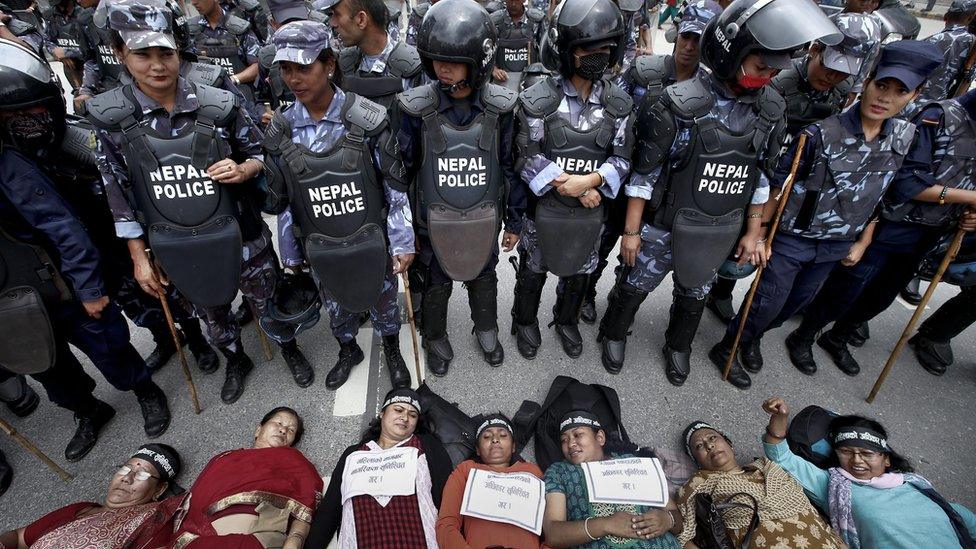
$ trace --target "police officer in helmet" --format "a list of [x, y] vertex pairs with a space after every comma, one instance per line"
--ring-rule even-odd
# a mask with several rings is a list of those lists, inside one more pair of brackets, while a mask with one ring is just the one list
[[497, 286], [498, 234], [504, 222], [504, 249], [509, 252], [515, 245], [524, 206], [525, 191], [515, 175], [513, 110], [518, 99], [514, 91], [489, 83], [498, 39], [487, 12], [473, 0], [440, 0], [426, 14], [420, 28], [417, 48], [431, 83], [397, 95], [395, 106], [399, 113], [397, 140], [407, 180], [412, 186], [412, 200], [418, 236], [418, 257], [411, 271], [411, 289], [422, 289], [423, 337], [428, 367], [438, 377], [446, 374], [454, 353], [447, 332], [447, 311], [454, 280], [464, 282], [467, 289], [474, 334], [488, 365], [499, 366], [504, 356], [497, 329]]
[[633, 103], [628, 93], [604, 77], [606, 70], [621, 58], [625, 36], [623, 15], [612, 0], [566, 0], [557, 8], [542, 53], [558, 72], [522, 92], [519, 113], [520, 174], [531, 190], [526, 221], [522, 231], [512, 327], [520, 354], [529, 360], [535, 357], [541, 342], [537, 313], [548, 271], [560, 277], [552, 324], [566, 354], [574, 359], [582, 354], [582, 337], [577, 326], [589, 276], [597, 267], [600, 236], [604, 229], [605, 201], [614, 199], [629, 171], [632, 141], [628, 123]]
[[[645, 98], [637, 112], [634, 172], [625, 190], [630, 199], [621, 249], [624, 271], [611, 292], [610, 305], [601, 322], [602, 360], [608, 371], [616, 372], [624, 365], [626, 336], [642, 301], [674, 269], [674, 296], [664, 350], [667, 379], [674, 385], [682, 385], [690, 372], [691, 345], [704, 308], [704, 299], [719, 266], [733, 250], [740, 264], [754, 261], [770, 184], [762, 170], [769, 168], [778, 156], [786, 106], [781, 96], [766, 85], [779, 70], [790, 66], [790, 51], [815, 39], [836, 44], [841, 35], [816, 6], [805, 0], [737, 0], [709, 22], [701, 38], [702, 59], [712, 72], [669, 86], [658, 99]], [[733, 371], [729, 380], [742, 389], [751, 383], [746, 373], [740, 369]]]
[[166, 432], [170, 419], [165, 393], [152, 381], [150, 371], [129, 340], [128, 326], [115, 303], [110, 302], [100, 254], [70, 205], [57, 193], [56, 186], [39, 166], [54, 160], [65, 134], [65, 106], [59, 81], [45, 61], [16, 43], [0, 40], [0, 57], [5, 60], [0, 70], [0, 254], [5, 273], [0, 284], [0, 337], [8, 338], [0, 343], [0, 384], [16, 373], [27, 373], [43, 384], [53, 403], [74, 412], [79, 424], [65, 451], [65, 458], [74, 462], [85, 456], [96, 443], [99, 431], [115, 414], [114, 408], [92, 396], [94, 384], [68, 346], [69, 342], [83, 352], [117, 390], [135, 392], [144, 416], [146, 434], [154, 438]]

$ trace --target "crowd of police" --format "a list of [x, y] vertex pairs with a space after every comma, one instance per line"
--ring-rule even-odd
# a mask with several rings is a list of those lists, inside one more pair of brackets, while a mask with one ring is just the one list
[[[543, 342], [538, 309], [549, 272], [558, 278], [550, 326], [568, 357], [580, 357], [584, 343], [578, 323], [597, 323], [596, 285], [619, 241], [619, 259], [598, 332], [604, 368], [615, 374], [624, 367], [626, 340], [641, 304], [671, 271], [676, 282], [663, 354], [667, 380], [680, 386], [689, 375], [692, 344], [706, 306], [730, 325], [708, 356], [722, 370], [741, 322], [730, 302], [734, 282], [765, 266], [727, 381], [746, 389], [762, 366], [761, 338], [798, 313], [802, 324], [785, 339], [790, 359], [803, 374], [816, 372], [811, 346], [819, 343], [843, 372], [855, 376], [860, 368], [850, 349], [868, 337], [867, 326], [941, 252], [954, 230], [976, 228], [976, 98], [969, 88], [976, 0], [953, 0], [943, 31], [921, 42], [884, 37], [869, 2], [854, 2], [830, 19], [810, 0], [698, 0], [686, 5], [670, 36], [672, 54], [647, 53], [648, 5], [624, 0], [563, 0], [559, 4], [446, 0], [417, 4], [408, 15], [380, 0], [191, 0], [194, 17], [176, 0], [60, 0], [40, 21], [28, 6], [0, 7], [0, 397], [17, 416], [28, 416], [40, 400], [23, 375], [42, 383], [52, 403], [74, 412], [78, 426], [64, 453], [69, 462], [85, 457], [116, 410], [92, 395], [95, 384], [67, 345], [85, 354], [113, 387], [136, 396], [150, 439], [165, 433], [170, 421], [167, 397], [151, 378], [185, 344], [203, 373], [215, 373], [225, 355], [224, 403], [240, 398], [253, 365], [240, 339], [241, 326], [254, 319], [279, 348], [298, 386], [309, 387], [316, 374], [295, 340], [327, 310], [340, 355], [324, 383], [335, 390], [365, 358], [355, 336], [367, 318], [379, 337], [393, 388], [409, 387], [411, 378], [400, 349], [399, 277], [408, 283], [430, 373], [445, 376], [454, 357], [446, 316], [455, 281], [465, 285], [476, 342], [491, 367], [504, 362], [497, 307], [499, 250], [519, 252], [510, 327], [519, 355], [533, 360]], [[924, 324], [911, 343], [926, 370], [940, 375], [953, 360], [948, 342], [976, 319], [971, 265], [964, 256], [949, 270], [948, 279], [966, 288]], [[157, 346], [145, 359], [132, 347], [127, 320], [151, 333]], [[75, 98], [71, 115], [47, 58], [62, 62]], [[769, 235], [780, 202], [785, 202], [774, 246]], [[278, 216], [274, 234], [261, 214]]]

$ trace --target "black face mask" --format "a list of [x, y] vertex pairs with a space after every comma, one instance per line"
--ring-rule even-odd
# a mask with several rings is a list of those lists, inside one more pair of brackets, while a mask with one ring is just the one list
[[55, 135], [54, 128], [54, 119], [49, 111], [37, 113], [20, 113], [9, 118], [0, 125], [3, 136], [3, 141], [18, 149], [22, 153], [33, 156], [40, 156], [53, 145]]
[[595, 81], [600, 79], [608, 68], [610, 60], [610, 53], [594, 53], [582, 56], [576, 56], [579, 61], [579, 66], [575, 68], [575, 73], [580, 76], [588, 80]]

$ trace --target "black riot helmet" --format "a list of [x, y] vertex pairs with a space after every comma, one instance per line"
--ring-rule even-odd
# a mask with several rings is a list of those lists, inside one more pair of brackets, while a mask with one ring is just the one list
[[486, 10], [474, 0], [440, 0], [430, 7], [423, 19], [418, 32], [417, 47], [426, 73], [431, 80], [438, 80], [433, 65], [433, 60], [464, 63], [468, 65], [469, 72], [466, 84], [470, 87], [476, 89], [486, 84], [492, 72], [497, 44], [497, 33]]
[[712, 19], [705, 28], [701, 41], [701, 57], [703, 62], [719, 80], [727, 81], [735, 79], [743, 59], [753, 53], [779, 53], [787, 62], [790, 53], [815, 40], [827, 45], [835, 45], [843, 39], [843, 35], [814, 2], [807, 0], [735, 0], [719, 16]]
[[623, 16], [617, 5], [611, 0], [563, 0], [553, 13], [551, 26], [543, 41], [543, 55], [549, 68], [556, 70], [565, 78], [571, 77], [575, 70], [574, 50], [581, 45], [592, 49], [604, 45], [610, 45], [611, 55], [608, 65], [613, 66], [621, 60], [625, 49], [625, 26]]
[[322, 305], [317, 285], [310, 275], [303, 272], [293, 273], [285, 272], [277, 283], [274, 294], [268, 305], [267, 314], [259, 319], [259, 324], [269, 337], [279, 343], [293, 340], [297, 334], [314, 326], [320, 320], [320, 309]]
[[[65, 130], [66, 107], [60, 81], [47, 62], [31, 50], [11, 41], [0, 39], [0, 87], [0, 110], [6, 114], [17, 113], [0, 126], [0, 144], [17, 148], [24, 154], [33, 155], [50, 151], [61, 143]], [[44, 107], [43, 112], [32, 112], [37, 107]]]

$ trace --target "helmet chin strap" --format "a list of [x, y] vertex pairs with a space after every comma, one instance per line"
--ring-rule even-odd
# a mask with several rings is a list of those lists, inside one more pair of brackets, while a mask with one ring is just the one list
[[466, 78], [451, 85], [448, 85], [441, 83], [440, 86], [443, 91], [448, 94], [452, 94], [463, 90], [469, 86]]

